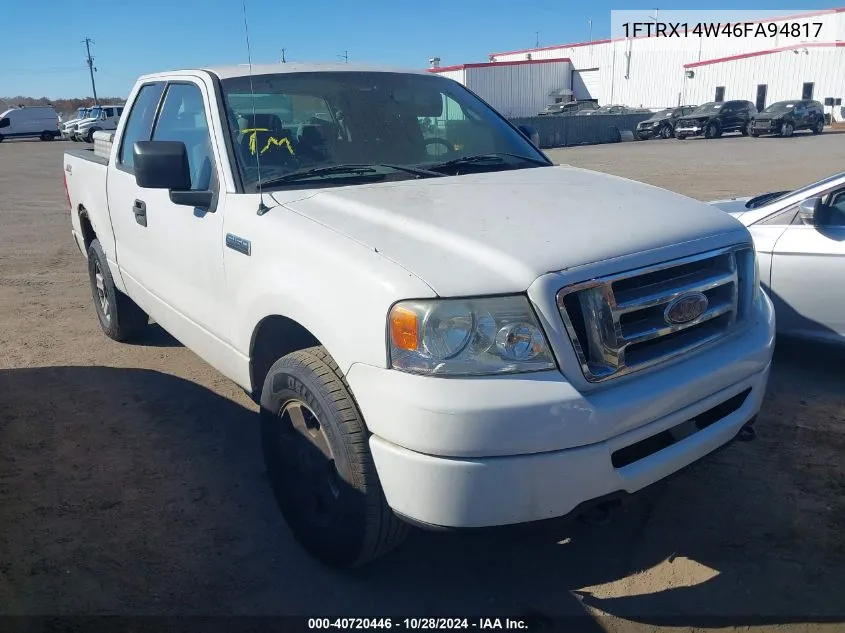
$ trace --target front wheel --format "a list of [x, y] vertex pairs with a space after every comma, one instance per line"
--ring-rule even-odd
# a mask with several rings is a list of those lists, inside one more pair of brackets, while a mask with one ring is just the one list
[[94, 141], [94, 133], [99, 130], [92, 128], [90, 129], [89, 129], [84, 138], [85, 142], [89, 143], [93, 143]]
[[314, 557], [328, 566], [344, 568], [364, 564], [392, 550], [404, 540], [410, 527], [394, 515], [385, 498], [369, 448], [367, 429], [342, 373], [324, 347], [313, 347], [292, 353], [280, 359], [271, 367], [262, 387], [260, 416], [263, 454], [271, 486], [278, 505], [296, 540]]
[[663, 139], [670, 139], [673, 135], [673, 131], [670, 125], [666, 125], [661, 128], [660, 133], [660, 137]]
[[51, 141], [55, 138], [54, 137], [52, 133], [47, 131], [45, 131], [41, 133], [40, 138], [41, 141]]
[[794, 125], [790, 122], [786, 121], [781, 125], [780, 136], [786, 138], [791, 137], [794, 131]]
[[751, 134], [752, 124], [753, 123], [749, 122], [744, 126], [742, 127], [740, 131], [743, 136], [747, 136]]
[[686, 135], [682, 134], [676, 134], [676, 139], [680, 140], [684, 140], [686, 137]]
[[712, 139], [717, 137], [721, 134], [718, 126], [715, 122], [711, 122], [706, 125], [705, 131], [705, 135], [704, 133], [705, 138]]
[[824, 120], [820, 118], [817, 122], [813, 127], [812, 130], [813, 134], [817, 135], [823, 133], [824, 125]]
[[148, 324], [148, 316], [131, 299], [116, 288], [108, 264], [106, 257], [98, 240], [94, 239], [89, 246], [88, 259], [89, 279], [96, 311], [102, 330], [109, 338], [121, 342], [130, 340], [139, 334]]

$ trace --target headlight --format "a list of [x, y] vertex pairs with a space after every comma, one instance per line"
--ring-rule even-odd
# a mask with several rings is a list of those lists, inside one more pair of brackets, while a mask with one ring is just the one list
[[536, 371], [553, 369], [555, 365], [545, 337], [526, 297], [521, 295], [494, 298], [405, 301], [397, 304], [391, 309], [388, 320], [388, 333], [391, 365], [394, 369], [414, 373], [444, 376], [479, 375]]

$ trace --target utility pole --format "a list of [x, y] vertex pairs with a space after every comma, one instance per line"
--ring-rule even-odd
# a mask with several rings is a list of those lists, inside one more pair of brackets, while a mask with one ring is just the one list
[[285, 55], [286, 49], [287, 48], [281, 48], [281, 63], [286, 63]]
[[343, 58], [345, 61], [345, 63], [348, 63], [348, 50], [345, 50], [343, 55], [338, 55], [338, 57]]
[[93, 65], [94, 58], [91, 56], [90, 49], [90, 44], [95, 42], [88, 37], [87, 36], [83, 42], [86, 46], [87, 57], [86, 62], [88, 66], [91, 80], [93, 94], [94, 100], [94, 105], [98, 105], [98, 100], [96, 90], [94, 77], [94, 73], [96, 69]]
[[539, 31], [535, 31], [536, 40], [535, 41], [535, 48], [539, 48]]

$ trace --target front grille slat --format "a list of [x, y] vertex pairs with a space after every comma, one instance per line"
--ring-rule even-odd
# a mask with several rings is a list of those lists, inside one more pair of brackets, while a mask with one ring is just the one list
[[[745, 270], [754, 264], [752, 245], [739, 245], [654, 266], [593, 280], [562, 289], [557, 294], [558, 308], [585, 376], [589, 382], [599, 382], [664, 362], [718, 340], [728, 334], [747, 311], [747, 304], [751, 299], [750, 285], [744, 282], [752, 271]], [[678, 319], [678, 303], [692, 299], [693, 312], [683, 312]]]
[[689, 323], [677, 325], [667, 325], [661, 320], [662, 325], [655, 325], [656, 319], [651, 319], [642, 323], [646, 323], [645, 327], [632, 327], [629, 332], [623, 334], [624, 347], [662, 337], [675, 332], [695, 326], [733, 311], [734, 306], [729, 303], [714, 306], [705, 311], [702, 315]]
[[713, 273], [706, 270], [696, 274], [689, 275], [678, 284], [676, 280], [670, 280], [647, 286], [641, 289], [624, 291], [616, 293], [616, 311], [621, 314], [670, 302], [685, 293], [696, 291], [703, 292], [730, 283], [735, 283], [736, 275], [734, 271], [729, 271]]

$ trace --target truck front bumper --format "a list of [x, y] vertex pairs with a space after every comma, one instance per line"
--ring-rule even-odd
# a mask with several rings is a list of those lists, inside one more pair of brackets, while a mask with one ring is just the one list
[[[755, 320], [743, 335], [693, 355], [680, 363], [600, 393], [580, 394], [560, 374], [553, 381], [547, 373], [496, 379], [481, 378], [461, 379], [428, 378], [356, 364], [348, 372], [348, 381], [371, 431], [370, 447], [386, 499], [396, 513], [419, 523], [452, 528], [490, 527], [538, 521], [567, 515], [582, 503], [616, 493], [633, 493], [662, 479], [729, 442], [758, 413], [767, 384], [773, 348], [775, 322], [771, 301], [761, 292], [760, 309]], [[509, 399], [514, 406], [502, 408]], [[473, 454], [473, 448], [487, 452]]]

